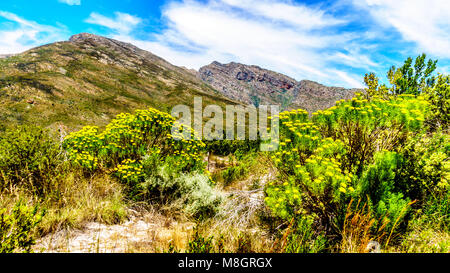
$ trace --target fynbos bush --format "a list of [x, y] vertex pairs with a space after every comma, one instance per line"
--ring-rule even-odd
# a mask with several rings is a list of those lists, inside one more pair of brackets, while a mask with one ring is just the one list
[[222, 200], [221, 196], [214, 188], [210, 177], [204, 174], [198, 173], [184, 173], [174, 172], [171, 165], [166, 164], [161, 166], [150, 165], [151, 160], [149, 156], [144, 162], [144, 169], [150, 172], [145, 179], [145, 181], [139, 185], [141, 192], [145, 192], [147, 196], [159, 196], [159, 202], [164, 203], [170, 203], [175, 207], [196, 218], [206, 217], [214, 215]]
[[22, 126], [6, 131], [0, 138], [0, 189], [5, 189], [17, 186], [30, 190], [41, 195], [51, 187], [50, 182], [57, 171], [56, 168], [61, 162], [60, 150], [56, 142], [51, 139], [49, 132], [41, 128], [32, 126]]
[[30, 252], [35, 242], [32, 233], [33, 228], [37, 226], [45, 213], [44, 211], [39, 212], [39, 206], [29, 207], [21, 202], [18, 202], [13, 208], [11, 213], [8, 215], [6, 209], [0, 210], [0, 253], [23, 252]]
[[409, 136], [419, 133], [428, 110], [429, 105], [422, 96], [417, 98], [411, 95], [401, 95], [392, 99], [374, 98], [368, 100], [359, 95], [349, 101], [338, 101], [336, 105], [324, 111], [319, 111], [310, 119], [304, 110], [296, 110], [280, 113], [279, 117], [281, 122], [279, 149], [272, 157], [281, 175], [279, 182], [271, 182], [266, 188], [266, 204], [279, 216], [289, 221], [292, 218], [300, 220], [304, 214], [314, 216], [315, 225], [326, 231], [328, 235], [336, 236], [340, 234], [347, 205], [352, 198], [373, 204], [372, 208], [381, 216], [388, 216], [392, 227], [406, 215], [410, 201], [400, 190], [398, 170], [403, 165], [403, 157], [396, 152], [406, 145]]

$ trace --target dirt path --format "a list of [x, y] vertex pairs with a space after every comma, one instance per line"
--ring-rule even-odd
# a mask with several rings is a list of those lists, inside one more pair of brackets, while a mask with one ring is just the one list
[[145, 215], [131, 217], [127, 222], [117, 225], [106, 225], [94, 222], [86, 224], [83, 229], [75, 230], [64, 229], [52, 234], [50, 234], [38, 240], [34, 248], [35, 252], [94, 253], [115, 253], [138, 252], [160, 252], [167, 248], [170, 241], [179, 246], [182, 245], [193, 229], [194, 224], [188, 222], [182, 223], [176, 222], [165, 217], [154, 213], [148, 213]]

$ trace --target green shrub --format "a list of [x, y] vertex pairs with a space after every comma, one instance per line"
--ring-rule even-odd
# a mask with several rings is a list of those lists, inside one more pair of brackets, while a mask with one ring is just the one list
[[[195, 139], [195, 132], [190, 128], [178, 124], [172, 116], [166, 113], [151, 108], [147, 110], [136, 110], [134, 114], [120, 114], [108, 124], [105, 130], [100, 133], [98, 127], [85, 127], [80, 131], [71, 133], [65, 138], [63, 146], [66, 150], [71, 162], [75, 165], [90, 173], [100, 170], [105, 171], [115, 176], [123, 183], [127, 185], [128, 194], [131, 199], [138, 200], [146, 200], [165, 193], [168, 199], [173, 199], [175, 194], [181, 196], [181, 183], [174, 179], [177, 174], [195, 172], [201, 173], [205, 170], [201, 151], [206, 145], [202, 142]], [[183, 139], [180, 134], [171, 131], [175, 127], [188, 132], [192, 139]]]
[[25, 252], [31, 252], [31, 248], [35, 242], [32, 233], [33, 228], [37, 226], [40, 222], [46, 211], [39, 212], [39, 208], [37, 205], [33, 207], [29, 207], [19, 201], [12, 210], [11, 214], [8, 215], [6, 209], [0, 210], [0, 253]]
[[136, 188], [140, 191], [136, 196], [158, 197], [160, 203], [170, 203], [177, 208], [196, 218], [208, 217], [214, 215], [217, 211], [218, 207], [222, 200], [221, 196], [214, 188], [210, 177], [204, 174], [198, 173], [181, 173], [176, 170], [176, 165], [170, 164], [161, 164], [156, 161], [154, 156], [147, 156], [143, 162], [143, 167], [146, 174], [145, 182], [138, 184]]
[[383, 152], [375, 154], [374, 163], [366, 167], [366, 169], [362, 175], [358, 182], [357, 191], [358, 195], [363, 196], [369, 196], [372, 203], [377, 203], [392, 191], [395, 189], [395, 182], [396, 172], [401, 163], [402, 157], [398, 154], [394, 152]]
[[256, 157], [256, 153], [249, 153], [239, 157], [236, 165], [231, 166], [222, 171], [215, 174], [214, 177], [215, 181], [222, 182], [225, 187], [231, 184], [232, 182], [244, 179], [251, 173], [253, 166], [257, 164]]
[[397, 171], [398, 183], [401, 192], [408, 196], [413, 200], [425, 201], [432, 195], [436, 194], [441, 191], [446, 189], [450, 184], [450, 135], [437, 132], [432, 135], [422, 134], [410, 139], [405, 147], [400, 151], [403, 157], [403, 164], [399, 166]]
[[[127, 171], [127, 163], [133, 162], [139, 164], [143, 157], [148, 154], [157, 153], [163, 162], [168, 155], [176, 159], [179, 167], [185, 172], [202, 169], [204, 164], [200, 152], [206, 145], [202, 142], [194, 139], [195, 134], [193, 130], [176, 122], [174, 117], [169, 114], [151, 108], [147, 110], [136, 110], [134, 114], [120, 114], [106, 126], [105, 130], [100, 133], [98, 127], [88, 126], [79, 131], [69, 134], [65, 139], [63, 145], [67, 152], [71, 161], [89, 171], [93, 171], [99, 168], [112, 170], [127, 183], [129, 177], [134, 175]], [[191, 139], [183, 139], [180, 133], [186, 130]], [[179, 134], [172, 135], [172, 131], [175, 127], [181, 129]]]
[[310, 217], [304, 217], [299, 219], [294, 228], [294, 230], [286, 239], [286, 245], [284, 249], [284, 253], [318, 253], [322, 252], [326, 249], [327, 243], [326, 237], [320, 234], [316, 234], [316, 232], [313, 227], [313, 219]]
[[403, 159], [402, 156], [394, 152], [380, 152], [375, 155], [374, 163], [368, 166], [358, 181], [357, 188], [355, 196], [358, 198], [368, 197], [370, 202], [374, 207], [376, 219], [382, 219], [379, 224], [381, 225], [385, 224], [385, 229], [392, 230], [398, 227], [397, 223], [401, 223], [405, 216], [406, 216], [410, 209], [409, 205], [410, 201], [403, 193], [399, 192], [399, 188], [396, 182]]
[[450, 75], [438, 75], [436, 83], [432, 88], [427, 88], [425, 92], [426, 98], [430, 103], [431, 113], [428, 119], [428, 123], [429, 127], [433, 130], [440, 128], [443, 130], [448, 130], [450, 123]]
[[4, 189], [13, 186], [17, 186], [25, 188], [42, 195], [45, 192], [51, 187], [50, 183], [55, 175], [57, 167], [61, 162], [60, 149], [56, 143], [50, 137], [49, 132], [39, 127], [31, 126], [21, 126], [7, 131], [0, 137], [0, 189]]
[[269, 183], [266, 188], [266, 204], [278, 216], [286, 220], [300, 217], [301, 214], [306, 213], [314, 217], [318, 227], [325, 230], [328, 235], [335, 237], [340, 235], [348, 202], [352, 199], [372, 202], [374, 209], [381, 215], [391, 217], [389, 222], [394, 226], [406, 216], [399, 207], [409, 207], [409, 200], [399, 189], [397, 173], [403, 163], [403, 157], [396, 152], [406, 145], [409, 136], [414, 136], [420, 132], [427, 113], [429, 104], [423, 97], [415, 97], [411, 95], [400, 95], [389, 100], [375, 97], [370, 101], [359, 95], [350, 100], [337, 102], [336, 106], [314, 113], [311, 119], [305, 110], [294, 110], [280, 113], [280, 133], [279, 150], [271, 154], [280, 175], [280, 181]]
[[440, 229], [444, 231], [450, 232], [450, 189], [448, 189], [432, 196], [430, 196], [426, 202], [422, 211], [426, 219], [428, 219], [428, 222], [431, 223], [434, 228]]
[[258, 150], [260, 146], [260, 140], [226, 140], [224, 136], [224, 140], [215, 140], [205, 141], [207, 151], [208, 151], [216, 155], [220, 155], [225, 156], [232, 154], [236, 155], [236, 157], [241, 158], [239, 157], [248, 153], [254, 152]]

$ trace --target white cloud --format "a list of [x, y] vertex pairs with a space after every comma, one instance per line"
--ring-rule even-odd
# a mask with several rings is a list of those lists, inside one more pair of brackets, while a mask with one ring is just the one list
[[327, 59], [336, 63], [344, 64], [351, 67], [358, 68], [362, 68], [366, 70], [369, 70], [374, 68], [379, 67], [379, 64], [373, 61], [369, 56], [362, 54], [356, 50], [350, 49], [346, 49], [347, 53], [341, 52], [337, 52], [330, 55]]
[[418, 51], [424, 51], [433, 54], [437, 56], [446, 58], [450, 57], [450, 6], [448, 0], [398, 0], [394, 1], [388, 0], [368, 0], [362, 1], [358, 0], [354, 0], [355, 5], [366, 9], [377, 21], [381, 25], [387, 27], [393, 27], [401, 34], [403, 39], [417, 43]]
[[[257, 65], [286, 74], [299, 80], [308, 79], [323, 83], [351, 87], [362, 87], [358, 75], [339, 73], [331, 69], [331, 62], [339, 62], [344, 65], [356, 61], [364, 61], [366, 67], [376, 63], [354, 50], [350, 51], [342, 50], [355, 36], [344, 33], [336, 34], [331, 29], [346, 22], [334, 17], [323, 10], [285, 1], [263, 0], [256, 1], [214, 0], [204, 3], [188, 0], [181, 2], [171, 2], [163, 8], [162, 15], [168, 27], [162, 32], [145, 41], [133, 38], [130, 32], [138, 24], [124, 24], [118, 15], [113, 19], [94, 13], [86, 22], [97, 24], [111, 28], [114, 32], [109, 37], [132, 43], [161, 57], [176, 65], [197, 69], [215, 60], [224, 63], [231, 61]], [[142, 22], [137, 17], [133, 22]]]
[[115, 31], [122, 34], [127, 34], [131, 32], [137, 25], [141, 23], [142, 20], [140, 18], [124, 13], [119, 12], [115, 12], [115, 18], [109, 18], [94, 12], [90, 14], [89, 18], [85, 20], [85, 22], [102, 26], [106, 27]]
[[61, 3], [64, 3], [70, 5], [81, 5], [81, 0], [57, 0]]
[[0, 37], [3, 37], [0, 41], [0, 54], [13, 54], [22, 52], [34, 47], [47, 43], [53, 42], [57, 40], [63, 40], [67, 37], [65, 27], [56, 28], [52, 26], [42, 25], [32, 21], [27, 20], [13, 13], [4, 11], [0, 11], [0, 17], [4, 18], [14, 25], [8, 27], [0, 30]]
[[266, 0], [249, 0], [245, 1], [239, 0], [223, 0], [223, 2], [232, 6], [240, 8], [246, 11], [257, 15], [261, 15], [269, 19], [284, 22], [296, 27], [303, 29], [313, 29], [336, 25], [345, 23], [345, 20], [338, 19], [326, 14], [323, 10], [310, 8], [303, 5], [295, 4], [287, 2]]
[[335, 73], [337, 77], [338, 77], [344, 80], [350, 86], [362, 88], [364, 85], [362, 79], [360, 81], [359, 78], [357, 75], [351, 75], [348, 73], [343, 71], [335, 70], [331, 69], [330, 72]]

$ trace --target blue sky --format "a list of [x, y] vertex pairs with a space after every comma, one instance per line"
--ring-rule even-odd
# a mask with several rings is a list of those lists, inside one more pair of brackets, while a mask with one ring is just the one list
[[286, 74], [298, 80], [307, 79], [329, 85], [349, 87], [362, 87], [364, 73], [372, 71], [385, 80], [385, 73], [391, 65], [399, 65], [409, 56], [415, 57], [423, 52], [433, 59], [438, 59], [438, 71], [444, 73], [450, 73], [450, 5], [448, 0], [340, 0], [333, 1], [249, 0], [96, 0], [1, 0], [0, 5], [0, 54], [18, 53], [39, 45], [68, 39], [73, 34], [88, 32], [105, 36], [132, 43], [157, 55], [176, 65], [197, 69], [215, 60], [224, 63], [231, 61], [257, 65]]

